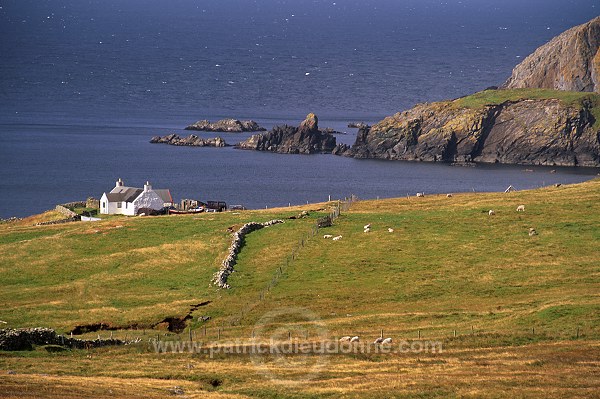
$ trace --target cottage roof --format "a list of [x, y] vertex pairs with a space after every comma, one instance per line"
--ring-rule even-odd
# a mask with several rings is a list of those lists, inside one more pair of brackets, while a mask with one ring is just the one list
[[172, 203], [173, 201], [171, 194], [169, 189], [153, 189], [154, 192], [162, 199], [164, 203]]
[[113, 202], [133, 202], [143, 191], [143, 189], [130, 187], [119, 186], [114, 188], [111, 192], [106, 194], [108, 201]]

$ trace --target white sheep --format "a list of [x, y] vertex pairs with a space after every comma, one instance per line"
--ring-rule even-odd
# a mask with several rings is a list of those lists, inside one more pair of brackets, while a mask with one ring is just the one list
[[355, 336], [351, 338], [350, 340], [351, 344], [353, 342], [359, 342], [360, 340], [359, 341], [359, 336]]
[[422, 192], [418, 193], [420, 192], [416, 193], [416, 196], [419, 197], [424, 197], [425, 193], [424, 195], [424, 192]]
[[388, 228], [388, 232], [391, 233], [395, 232], [394, 231], [394, 229], [392, 228]]
[[537, 233], [535, 229], [534, 228], [530, 228], [529, 231], [529, 235], [530, 237], [533, 236], [537, 235]]
[[453, 196], [453, 194], [449, 193], [445, 196], [448, 198], [452, 198]]
[[329, 239], [333, 238], [333, 235], [329, 234], [327, 234], [322, 237], [325, 239]]
[[491, 216], [492, 216], [496, 214], [495, 211], [491, 210], [490, 209], [488, 213], [490, 217]]
[[384, 345], [389, 344], [393, 343], [392, 342], [392, 338], [385, 338], [387, 339], [383, 339], [381, 343]]
[[351, 338], [350, 336], [345, 336], [341, 338], [340, 337], [339, 342], [348, 342], [352, 339]]
[[370, 223], [368, 224], [363, 227], [365, 229], [363, 230], [370, 229], [371, 228], [371, 224]]
[[524, 212], [525, 210], [525, 205], [519, 205], [516, 210], [518, 212]]
[[364, 233], [369, 233], [370, 232], [370, 228], [365, 228], [364, 231]]
[[381, 344], [382, 343], [384, 339], [380, 337], [381, 338], [378, 338], [372, 343], [376, 345], [378, 344]]
[[339, 236], [333, 237], [332, 240], [334, 241], [338, 241], [342, 239], [342, 237], [340, 234]]

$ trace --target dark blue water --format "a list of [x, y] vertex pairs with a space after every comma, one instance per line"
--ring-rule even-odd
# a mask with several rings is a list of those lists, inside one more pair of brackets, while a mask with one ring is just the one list
[[[360, 120], [373, 122], [417, 103], [457, 97], [503, 82], [521, 59], [556, 34], [600, 14], [597, 0], [467, 1], [390, 0], [344, 1], [274, 0], [256, 1], [162, 1], [0, 0], [0, 217], [20, 216], [48, 209], [59, 202], [101, 195], [119, 177], [135, 187], [150, 179], [156, 186], [169, 187], [177, 198], [219, 199], [258, 208], [344, 196], [354, 193], [365, 198], [402, 195], [418, 191], [442, 192], [503, 190], [509, 184], [525, 189], [551, 183], [584, 181], [597, 172], [593, 170], [560, 168], [555, 175], [543, 167], [527, 173], [520, 167], [453, 168], [443, 165], [413, 164], [349, 159], [330, 156], [289, 156], [227, 149], [183, 148], [147, 144], [150, 136], [172, 132], [198, 119], [227, 117], [254, 118], [268, 127], [281, 123], [297, 124], [309, 111], [319, 114], [322, 125], [347, 130], [350, 134], [337, 139], [351, 144], [355, 131], [345, 128], [346, 122]], [[235, 143], [248, 135], [225, 135], [227, 142]]]

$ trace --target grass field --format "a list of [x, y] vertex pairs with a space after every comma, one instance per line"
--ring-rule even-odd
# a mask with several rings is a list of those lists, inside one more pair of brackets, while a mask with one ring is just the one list
[[557, 99], [561, 101], [565, 105], [579, 109], [586, 103], [596, 121], [593, 127], [596, 129], [600, 128], [600, 95], [593, 93], [531, 88], [525, 88], [523, 89], [514, 89], [486, 90], [454, 100], [452, 103], [454, 107], [478, 109], [488, 105], [498, 105], [508, 101], [517, 101], [529, 99], [534, 100]]
[[[332, 226], [311, 234], [315, 221], [327, 213], [332, 204], [249, 212], [146, 218], [114, 217], [102, 222], [31, 227], [32, 220], [0, 225], [0, 318], [9, 327], [51, 326], [63, 334], [80, 325], [104, 323], [117, 329], [90, 333], [83, 336], [140, 337], [142, 342], [130, 346], [49, 353], [41, 346], [30, 352], [0, 352], [0, 397], [162, 397], [174, 394], [177, 386], [188, 397], [228, 398], [391, 397], [407, 398], [448, 397], [599, 397], [600, 374], [600, 179], [587, 183], [512, 193], [464, 194], [404, 198], [355, 202]], [[194, 340], [217, 344], [234, 340], [250, 343], [254, 333], [262, 343], [273, 337], [282, 342], [291, 337], [308, 343], [324, 336], [333, 340], [345, 335], [359, 335], [364, 342], [372, 342], [381, 332], [397, 341], [435, 340], [443, 344], [443, 353], [361, 353], [261, 358], [259, 365], [251, 355], [223, 354], [211, 357], [203, 353], [155, 353], [152, 340], [180, 342], [189, 339], [190, 329]], [[287, 222], [249, 234], [227, 291], [217, 289], [209, 283], [232, 241], [228, 228], [237, 228], [250, 220], [261, 222], [284, 217]], [[193, 305], [210, 302], [194, 311], [185, 331], [179, 334], [166, 331], [163, 319], [186, 316]], [[311, 381], [303, 377], [312, 362], [326, 362]], [[311, 209], [309, 218], [289, 220], [303, 209]], [[323, 238], [324, 234], [344, 236], [339, 242]], [[372, 224], [371, 233], [362, 232], [366, 223]], [[529, 228], [535, 228], [539, 235], [529, 237]], [[277, 383], [293, 379], [293, 386]], [[522, 203], [526, 212], [515, 212]]]

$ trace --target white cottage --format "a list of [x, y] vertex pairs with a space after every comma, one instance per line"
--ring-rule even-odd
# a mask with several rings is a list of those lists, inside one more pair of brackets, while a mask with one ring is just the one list
[[125, 186], [121, 178], [116, 182], [116, 186], [108, 193], [104, 192], [100, 200], [100, 214], [120, 214], [133, 216], [138, 214], [141, 209], [148, 209], [159, 210], [166, 206], [170, 206], [174, 203], [169, 189], [153, 189], [149, 182], [146, 182], [143, 189]]

